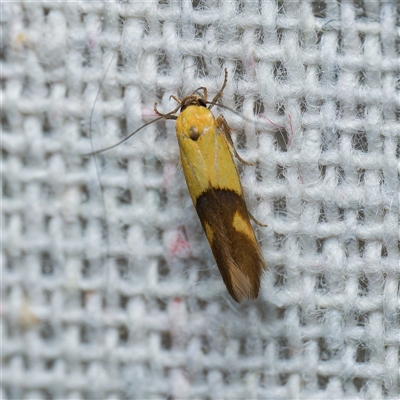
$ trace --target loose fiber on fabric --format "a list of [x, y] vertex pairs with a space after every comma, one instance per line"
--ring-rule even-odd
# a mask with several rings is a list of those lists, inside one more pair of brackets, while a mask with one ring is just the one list
[[[3, 2], [1, 6], [2, 46], [2, 135], [2, 309], [1, 332], [2, 368], [1, 399], [395, 399], [400, 397], [399, 354], [400, 339], [399, 260], [400, 94], [399, 7], [396, 1], [181, 1], [71, 2]], [[177, 107], [170, 95], [181, 97], [204, 85], [213, 97], [222, 84], [226, 67], [229, 80], [221, 103], [237, 112], [215, 107], [215, 113], [223, 113], [231, 127], [238, 153], [253, 166], [238, 166], [250, 212], [269, 227], [255, 229], [269, 270], [263, 279], [259, 300], [238, 305], [230, 298], [221, 279], [186, 188], [180, 165], [173, 121], [162, 121], [151, 125], [120, 146], [94, 158], [84, 154], [112, 145], [154, 117], [154, 101], [164, 113]]]

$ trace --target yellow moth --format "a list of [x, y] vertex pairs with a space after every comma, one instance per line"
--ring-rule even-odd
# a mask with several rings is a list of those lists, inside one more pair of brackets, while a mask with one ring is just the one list
[[[247, 209], [239, 176], [233, 157], [248, 165], [237, 153], [232, 142], [230, 128], [222, 115], [215, 118], [210, 109], [221, 99], [227, 81], [227, 70], [225, 70], [225, 79], [222, 87], [211, 102], [207, 102], [207, 89], [202, 87], [180, 100], [175, 95], [171, 97], [178, 102], [178, 107], [170, 113], [162, 114], [157, 110], [156, 103], [154, 108], [160, 119], [176, 119], [176, 132], [184, 174], [190, 195], [206, 235], [227, 290], [235, 301], [241, 302], [247, 299], [255, 299], [258, 295], [263, 271], [267, 268], [258, 244], [250, 219], [259, 224]], [[92, 153], [97, 154], [115, 147], [132, 136], [136, 131], [115, 145]], [[195, 94], [200, 90], [204, 91], [202, 96]]]

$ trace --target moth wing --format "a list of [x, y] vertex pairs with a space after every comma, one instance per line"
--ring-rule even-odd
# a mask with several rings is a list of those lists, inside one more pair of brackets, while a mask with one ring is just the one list
[[228, 290], [233, 299], [240, 302], [246, 299], [255, 299], [258, 295], [261, 277], [266, 266], [265, 262], [259, 248], [258, 243], [251, 225], [243, 197], [232, 191], [217, 189], [211, 189], [198, 197], [196, 209], [205, 232], [221, 275]]
[[259, 291], [261, 276], [266, 266], [261, 253], [251, 224], [246, 206], [238, 173], [232, 155], [234, 147], [230, 137], [230, 130], [224, 119], [219, 117], [212, 125], [208, 125], [194, 141], [187, 132], [177, 132], [183, 170], [190, 194], [212, 250], [216, 262], [229, 293], [236, 301], [240, 302], [246, 299], [253, 299], [257, 297]]

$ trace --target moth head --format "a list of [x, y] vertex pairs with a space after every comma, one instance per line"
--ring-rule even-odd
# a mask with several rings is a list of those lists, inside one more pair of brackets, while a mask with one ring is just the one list
[[180, 110], [183, 111], [188, 107], [191, 106], [200, 106], [207, 107], [207, 105], [205, 99], [201, 96], [196, 94], [192, 94], [187, 96], [182, 99], [181, 104]]

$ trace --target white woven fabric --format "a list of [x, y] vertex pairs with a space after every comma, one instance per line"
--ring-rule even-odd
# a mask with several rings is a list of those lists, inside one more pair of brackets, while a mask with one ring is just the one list
[[[400, 301], [399, 296], [399, 159], [400, 155], [399, 12], [395, 1], [215, 1], [145, 1], [119, 2], [2, 2], [2, 162], [3, 184], [2, 217], [2, 399], [362, 399], [399, 398]], [[240, 168], [250, 212], [270, 226], [256, 229], [270, 270], [263, 280], [259, 300], [239, 305], [228, 296], [187, 192], [179, 162], [173, 121], [155, 123], [123, 145], [98, 157], [102, 190], [93, 159], [80, 157], [94, 148], [109, 146], [154, 117], [153, 102], [166, 112], [176, 107], [168, 96], [187, 94], [205, 85], [213, 96], [222, 84], [224, 67], [230, 74], [222, 102], [247, 117], [260, 116], [257, 125], [225, 110], [241, 155], [256, 165]]]

